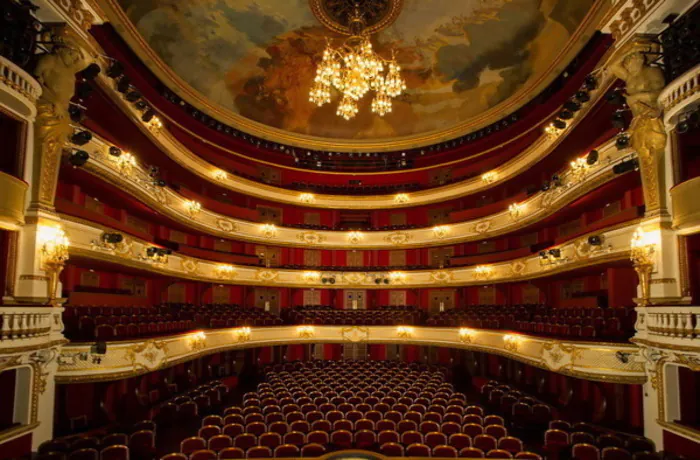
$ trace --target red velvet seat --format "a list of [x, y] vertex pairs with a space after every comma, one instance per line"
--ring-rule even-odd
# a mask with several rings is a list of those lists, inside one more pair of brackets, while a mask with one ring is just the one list
[[354, 440], [356, 448], [368, 450], [372, 449], [376, 446], [377, 442], [377, 435], [373, 431], [367, 430], [361, 430], [356, 432]]
[[466, 408], [465, 414], [474, 414], [483, 417], [484, 413], [484, 409], [478, 406], [470, 406]]
[[405, 452], [407, 457], [430, 457], [431, 452], [431, 448], [424, 444], [414, 444], [407, 446]]
[[240, 459], [245, 458], [245, 452], [241, 449], [237, 447], [229, 447], [231, 448], [226, 448], [219, 452], [218, 456], [219, 460], [230, 459]]
[[572, 449], [572, 455], [574, 459], [579, 460], [600, 460], [600, 450], [596, 446], [588, 444], [575, 444]]
[[238, 424], [243, 425], [245, 424], [244, 417], [240, 414], [233, 414], [233, 413], [225, 416], [223, 421], [224, 425], [226, 425], [234, 423]]
[[104, 448], [100, 453], [100, 460], [129, 460], [130, 456], [128, 446], [124, 445], [112, 445]]
[[499, 449], [493, 449], [489, 451], [488, 451], [486, 455], [486, 458], [490, 458], [507, 459], [513, 458], [512, 454], [509, 452], [505, 450]]
[[180, 444], [180, 452], [184, 454], [189, 455], [194, 452], [198, 450], [202, 450], [206, 449], [207, 443], [203, 438], [199, 437], [191, 437], [183, 440]]
[[497, 448], [497, 440], [492, 436], [491, 436], [485, 434], [481, 434], [473, 437], [473, 446], [480, 449], [485, 452], [489, 453], [488, 452]]
[[574, 445], [575, 444], [590, 444], [595, 445], [596, 441], [595, 437], [590, 433], [584, 432], [575, 432], [570, 434], [570, 444]]
[[389, 430], [392, 431], [396, 431], [396, 425], [394, 421], [388, 420], [383, 419], [383, 420], [378, 421], [376, 424], [376, 430], [380, 432]]
[[411, 430], [413, 431], [408, 431], [401, 434], [401, 443], [405, 446], [418, 443], [420, 444], [424, 443], [423, 434], [415, 430]]
[[484, 452], [480, 449], [472, 447], [465, 447], [459, 451], [459, 457], [466, 458], [484, 458]]
[[606, 447], [601, 450], [601, 460], [632, 460], [632, 456], [629, 451], [623, 448], [611, 446], [610, 447]]
[[514, 458], [518, 459], [529, 460], [543, 460], [541, 456], [538, 454], [533, 452], [529, 452], [525, 451], [526, 452], [520, 452], [516, 454]]
[[307, 436], [306, 443], [312, 443], [319, 444], [324, 446], [329, 444], [330, 440], [329, 439], [329, 434], [330, 430], [324, 431], [317, 430], [310, 432]]
[[423, 416], [423, 421], [426, 422], [433, 422], [438, 423], [438, 424], [443, 422], [443, 417], [440, 413], [433, 411], [427, 411]]
[[246, 458], [272, 458], [273, 454], [272, 450], [267, 447], [261, 446], [254, 446], [246, 451]]
[[330, 439], [330, 443], [335, 447], [339, 449], [349, 449], [352, 447], [353, 441], [352, 433], [347, 430], [336, 430], [331, 433]]
[[130, 455], [134, 458], [152, 458], [155, 454], [155, 432], [148, 430], [141, 430], [132, 434], [129, 439], [129, 445]]
[[282, 444], [282, 437], [279, 433], [271, 432], [266, 432], [259, 436], [258, 440], [258, 444], [262, 446], [269, 447], [270, 449], [274, 449]]
[[438, 424], [438, 423], [431, 421], [425, 421], [420, 424], [419, 431], [424, 434], [426, 434], [432, 432], [438, 432], [440, 428]]
[[248, 433], [244, 433], [235, 437], [233, 446], [240, 448], [246, 451], [252, 447], [257, 445], [257, 439], [255, 435]]
[[180, 453], [170, 453], [160, 457], [160, 460], [188, 460], [189, 457], [187, 455]]
[[294, 457], [295, 458], [300, 456], [300, 450], [298, 446], [290, 444], [283, 444], [274, 449], [274, 457], [279, 458], [290, 458]]
[[442, 423], [440, 431], [448, 436], [456, 433], [460, 433], [462, 429], [460, 424], [453, 422], [444, 422]]
[[295, 445], [299, 447], [303, 446], [306, 442], [306, 434], [299, 432], [291, 431], [284, 435], [283, 440], [283, 444], [291, 444]]
[[213, 451], [218, 452], [226, 448], [233, 446], [233, 440], [231, 436], [220, 434], [222, 435], [218, 435], [211, 437], [208, 441], [208, 449]]
[[210, 425], [201, 427], [198, 431], [198, 436], [206, 440], [207, 440], [214, 436], [218, 435], [222, 433], [221, 427], [213, 425]]
[[469, 436], [473, 439], [477, 436], [483, 434], [483, 426], [479, 424], [473, 423], [467, 423], [469, 424], [465, 424], [462, 428], [463, 433], [468, 435]]
[[507, 430], [504, 426], [498, 425], [489, 425], [484, 428], [484, 433], [494, 437], [494, 438], [499, 439], [508, 436]]
[[505, 426], [504, 420], [503, 417], [496, 415], [487, 415], [483, 420], [483, 425], [485, 426], [492, 425], [496, 425]]
[[432, 452], [432, 457], [445, 458], [458, 458], [458, 450], [454, 447], [446, 445], [441, 445], [433, 447]]
[[430, 447], [433, 448], [438, 445], [447, 445], [448, 441], [448, 437], [444, 433], [436, 432], [431, 432], [424, 435], [424, 443]]
[[404, 448], [400, 444], [393, 442], [389, 442], [381, 445], [379, 450], [381, 454], [390, 457], [404, 457]]
[[389, 443], [400, 443], [400, 437], [399, 433], [394, 430], [385, 430], [379, 432], [378, 437], [378, 443], [381, 445]]
[[505, 450], [509, 452], [513, 455], [523, 450], [523, 444], [521, 440], [517, 438], [510, 436], [506, 436], [504, 437], [498, 438], [498, 449]]
[[313, 443], [307, 444], [302, 447], [301, 452], [301, 457], [318, 457], [323, 455], [326, 453], [326, 449], [324, 445]]
[[621, 439], [617, 436], [612, 434], [603, 434], [598, 437], [597, 446], [602, 449], [606, 447], [616, 447], [620, 448], [623, 447], [623, 443]]
[[217, 460], [217, 453], [213, 451], [205, 449], [204, 450], [200, 450], [193, 452], [190, 456], [190, 460]]

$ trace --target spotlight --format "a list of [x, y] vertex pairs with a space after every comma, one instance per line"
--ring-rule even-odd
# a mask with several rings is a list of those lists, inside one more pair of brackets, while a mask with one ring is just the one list
[[557, 129], [561, 130], [566, 129], [567, 125], [565, 121], [559, 119], [555, 119], [552, 123], [553, 126]]
[[106, 243], [117, 244], [122, 242], [124, 238], [122, 234], [118, 233], [104, 233], [102, 236], [102, 240]]
[[375, 278], [375, 280], [374, 280], [377, 285], [381, 284], [381, 279], [379, 278]]
[[159, 168], [156, 166], [151, 166], [149, 169], [149, 176], [152, 178], [156, 178], [159, 174]]
[[75, 95], [78, 99], [82, 101], [86, 99], [90, 96], [93, 91], [93, 88], [90, 83], [84, 82], [78, 84], [76, 88]]
[[115, 146], [111, 146], [109, 149], [109, 154], [112, 156], [117, 157], [121, 156], [122, 152], [121, 149]]
[[554, 187], [558, 187], [562, 186], [562, 182], [560, 176], [556, 174], [552, 176], [551, 181]]
[[624, 130], [626, 126], [626, 120], [624, 115], [624, 111], [620, 110], [618, 110], [613, 114], [611, 118], [612, 126], [618, 129]]
[[602, 243], [602, 238], [599, 236], [596, 235], [588, 237], [588, 241], [589, 245], [594, 246], [600, 246]]
[[101, 342], [96, 342], [91, 348], [91, 353], [95, 355], [105, 355], [107, 352], [107, 343], [103, 341], [99, 341]]
[[616, 147], [620, 150], [627, 148], [629, 146], [630, 142], [629, 136], [625, 134], [617, 137], [616, 142]]
[[322, 284], [327, 284], [329, 281], [329, 279], [325, 277], [324, 276], [321, 280]]
[[80, 76], [86, 80], [93, 80], [98, 76], [101, 71], [101, 69], [98, 64], [92, 63], [86, 68], [80, 72]]
[[594, 165], [598, 160], [599, 158], [599, 153], [597, 150], [593, 150], [587, 155], [586, 159], [586, 163], [590, 166]]
[[86, 164], [90, 157], [87, 151], [82, 150], [78, 150], [70, 155], [69, 160], [70, 164], [75, 167], [80, 167]]
[[148, 109], [141, 117], [142, 121], [146, 123], [148, 123], [155, 117], [155, 113], [152, 109]]
[[572, 112], [568, 110], [563, 110], [557, 115], [563, 120], [568, 120], [572, 119], [574, 115], [573, 112]]
[[685, 134], [689, 132], [690, 130], [690, 125], [687, 120], [682, 120], [681, 122], [680, 120], [676, 127], [676, 131], [680, 134]]
[[561, 250], [559, 249], [550, 249], [548, 252], [552, 257], [559, 258], [561, 257]]
[[593, 90], [597, 88], [597, 81], [596, 77], [592, 75], [588, 75], [584, 81], [584, 86], [588, 91]]
[[132, 103], [138, 101], [142, 96], [140, 92], [136, 90], [132, 90], [128, 92], [127, 91], [125, 98], [127, 101]]
[[551, 187], [551, 185], [549, 181], [545, 181], [542, 185], [541, 189], [543, 192], [547, 192]]
[[159, 248], [155, 247], [148, 247], [146, 251], [146, 255], [149, 257], [154, 257], [158, 252]]
[[84, 120], [85, 116], [83, 110], [78, 106], [74, 105], [70, 105], [68, 110], [71, 121], [75, 123], [80, 123]]
[[335, 277], [331, 277], [329, 280], [330, 284], [334, 284], [336, 283], [336, 279]]
[[134, 105], [137, 110], [141, 111], [145, 110], [148, 106], [145, 100], [140, 100], [136, 102], [135, 103]]
[[613, 172], [616, 174], [623, 174], [632, 171], [638, 170], [639, 164], [637, 159], [629, 159], [631, 160], [626, 160], [617, 164], [613, 166]]
[[607, 95], [606, 98], [607, 102], [613, 105], [622, 106], [623, 104], [624, 106], [626, 101], [624, 96], [621, 91], [615, 90], [615, 91]]
[[159, 187], [164, 187], [167, 185], [165, 181], [161, 179], [159, 179], [154, 181], [153, 185]]
[[126, 76], [122, 76], [119, 80], [117, 84], [117, 90], [122, 93], [126, 93], [130, 88], [131, 87], [130, 83], [130, 79]]
[[124, 69], [122, 64], [121, 63], [117, 61], [113, 61], [106, 73], [107, 76], [113, 79], [115, 79], [119, 77], [123, 74]]
[[70, 139], [70, 142], [78, 146], [82, 146], [88, 143], [92, 140], [92, 134], [88, 131], [80, 131], [73, 134]]
[[571, 112], [576, 112], [581, 109], [581, 105], [580, 103], [573, 100], [570, 100], [565, 103], [564, 103], [563, 107], [567, 110]]
[[388, 278], [384, 278], [383, 280], [384, 284], [388, 284], [387, 285], [391, 282], [390, 281]]
[[547, 252], [543, 250], [539, 252], [539, 257], [543, 259], [546, 259], [547, 257]]
[[590, 95], [585, 91], [580, 91], [575, 94], [575, 99], [581, 103], [584, 103], [590, 101]]

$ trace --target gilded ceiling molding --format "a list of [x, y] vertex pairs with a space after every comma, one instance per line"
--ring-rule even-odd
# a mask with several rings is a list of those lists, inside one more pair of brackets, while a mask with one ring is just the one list
[[[544, 134], [521, 153], [492, 170], [496, 179], [485, 181], [477, 177], [449, 185], [410, 193], [397, 199], [398, 195], [386, 195], [366, 196], [313, 194], [312, 198], [304, 193], [261, 183], [223, 172], [184, 146], [166, 128], [154, 130], [150, 124], [141, 121], [141, 113], [116, 90], [114, 83], [104, 75], [99, 75], [98, 81], [112, 99], [140, 130], [145, 135], [164, 153], [181, 166], [205, 180], [232, 191], [270, 201], [298, 206], [300, 202], [307, 207], [331, 209], [351, 209], [404, 208], [442, 202], [481, 192], [501, 184], [526, 171], [551, 153], [579, 124], [604, 96], [615, 80], [606, 75], [598, 88], [591, 93], [591, 101], [584, 104], [560, 135], [552, 136]], [[203, 141], [230, 154], [281, 169], [308, 171], [250, 158], [246, 155], [224, 149], [199, 137]], [[378, 173], [352, 173], [356, 175], [370, 175], [405, 174], [405, 171], [390, 171]], [[97, 146], [107, 143], [94, 135], [93, 143]], [[463, 160], [456, 160], [438, 165], [444, 167], [457, 164]], [[496, 146], [476, 155], [483, 156], [502, 146]], [[320, 171], [314, 171], [315, 174], [348, 174]], [[412, 172], [434, 167], [411, 169]], [[552, 115], [559, 112], [558, 108]]]
[[257, 223], [225, 216], [205, 208], [167, 187], [155, 187], [145, 167], [135, 163], [126, 171], [118, 166], [125, 154], [117, 157], [109, 155], [109, 146], [94, 140], [91, 145], [83, 147], [90, 153], [90, 160], [84, 165], [84, 169], [130, 194], [153, 209], [187, 227], [220, 237], [282, 246], [309, 247], [324, 249], [389, 249], [397, 247], [406, 248], [449, 245], [501, 235], [523, 228], [554, 214], [558, 210], [615, 178], [613, 167], [618, 162], [633, 155], [629, 150], [618, 150], [612, 140], [599, 148], [599, 158], [596, 164], [570, 168], [560, 174], [562, 185], [543, 192], [536, 193], [526, 200], [516, 204], [517, 211], [509, 209], [474, 220], [436, 227], [427, 227], [398, 231], [367, 231], [361, 232], [329, 231], [310, 231], [296, 228]]
[[336, 284], [322, 284], [320, 273], [312, 271], [270, 268], [227, 264], [184, 256], [174, 253], [163, 256], [148, 253], [146, 248], [153, 247], [151, 243], [131, 237], [125, 238], [137, 257], [133, 257], [127, 253], [102, 250], [94, 245], [104, 232], [114, 232], [114, 230], [78, 219], [62, 215], [65, 230], [70, 241], [69, 251], [71, 257], [105, 262], [171, 277], [221, 284], [336, 289], [358, 288], [375, 289], [432, 288], [445, 285], [456, 286], [483, 285], [485, 277], [490, 284], [528, 280], [604, 263], [629, 260], [631, 239], [639, 221], [628, 222], [596, 233], [604, 243], [600, 249], [581, 250], [581, 244], [587, 244], [587, 235], [568, 243], [558, 246], [560, 257], [554, 264], [544, 260], [537, 254], [513, 260], [476, 267], [472, 266], [437, 270], [415, 270], [390, 273], [388, 285], [375, 283], [376, 272], [348, 271], [337, 270]]
[[[457, 328], [376, 326], [292, 326], [254, 327], [241, 332], [241, 328], [211, 330], [154, 339], [143, 342], [114, 342], [109, 344], [100, 364], [96, 365], [89, 359], [90, 345], [77, 344], [64, 347], [59, 360], [60, 365], [56, 378], [57, 383], [95, 382], [128, 378], [221, 351], [288, 344], [358, 343], [369, 344], [391, 344], [396, 343], [435, 346], [482, 351], [508, 357], [546, 370], [589, 380], [622, 383], [643, 383], [646, 378], [644, 364], [638, 359], [619, 360], [620, 353], [633, 358], [638, 355], [638, 347], [629, 344], [585, 342], [564, 342], [552, 339], [487, 330], [470, 329], [469, 340], [465, 340], [462, 329]], [[243, 332], [246, 340], [238, 340]]]
[[255, 136], [285, 144], [320, 150], [339, 151], [390, 151], [406, 149], [433, 144], [452, 139], [487, 126], [518, 110], [542, 91], [557, 76], [564, 70], [582, 47], [591, 37], [611, 7], [609, 0], [596, 0], [579, 26], [566, 43], [562, 45], [558, 55], [553, 58], [550, 67], [542, 72], [540, 76], [518, 91], [508, 99], [467, 122], [446, 130], [393, 139], [361, 141], [357, 140], [327, 139], [294, 133], [270, 127], [246, 118], [211, 102], [188, 84], [173, 71], [148, 44], [128, 18], [116, 0], [96, 0], [107, 18], [112, 23], [119, 34], [142, 61], [148, 64], [150, 69], [161, 82], [183, 99], [204, 113], [224, 123]]

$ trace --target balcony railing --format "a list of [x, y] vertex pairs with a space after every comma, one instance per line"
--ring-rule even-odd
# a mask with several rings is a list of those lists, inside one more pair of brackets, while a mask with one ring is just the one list
[[692, 344], [700, 349], [700, 344], [695, 341], [700, 335], [700, 306], [680, 307], [656, 307], [638, 308], [638, 314], [640, 318], [637, 325], [638, 330], [636, 338], [649, 342], [660, 344], [689, 346]]
[[42, 93], [42, 89], [39, 83], [28, 73], [5, 57], [0, 56], [0, 92], [8, 93], [15, 100], [6, 100], [6, 98], [1, 99], [19, 114], [25, 117], [33, 119], [36, 114], [36, 102]]
[[52, 333], [52, 329], [60, 332], [61, 325], [61, 321], [56, 322], [52, 320], [53, 314], [60, 315], [60, 310], [49, 307], [0, 307], [0, 342], [11, 341], [20, 341], [48, 336]]

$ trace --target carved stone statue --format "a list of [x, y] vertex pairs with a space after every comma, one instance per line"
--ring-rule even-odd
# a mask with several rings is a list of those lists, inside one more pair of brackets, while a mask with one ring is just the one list
[[626, 82], [626, 101], [633, 115], [633, 120], [629, 129], [631, 136], [631, 145], [639, 155], [647, 216], [653, 216], [665, 212], [664, 157], [667, 140], [667, 135], [658, 98], [665, 85], [664, 76], [660, 68], [649, 65], [648, 53], [658, 53], [659, 46], [644, 37], [638, 37], [625, 44], [614, 56], [608, 68], [619, 78]]
[[34, 178], [39, 180], [39, 184], [33, 191], [32, 197], [33, 205], [49, 211], [53, 211], [58, 168], [62, 150], [71, 132], [69, 111], [70, 101], [74, 94], [76, 73], [88, 66], [89, 60], [82, 46], [82, 39], [67, 27], [52, 30], [51, 39], [54, 43], [50, 52], [39, 59], [34, 74], [43, 87], [43, 92], [38, 102], [34, 138]]

